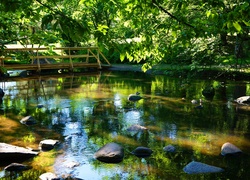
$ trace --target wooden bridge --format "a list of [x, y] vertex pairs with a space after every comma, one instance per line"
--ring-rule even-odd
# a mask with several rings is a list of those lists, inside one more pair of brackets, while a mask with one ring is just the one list
[[[111, 65], [104, 55], [100, 51], [98, 47], [41, 47], [34, 48], [8, 48], [4, 49], [4, 56], [0, 56], [0, 66], [1, 66], [8, 70], [33, 70], [39, 72], [46, 69], [67, 69], [72, 72], [75, 68], [94, 68], [101, 69], [105, 66], [111, 66]], [[32, 63], [28, 64], [5, 64], [4, 61], [16, 58], [14, 54], [19, 52], [26, 52], [30, 54], [29, 57]], [[44, 52], [52, 52], [56, 55], [43, 55]], [[104, 65], [101, 61], [102, 58], [106, 63]], [[75, 51], [79, 53], [71, 53]]]

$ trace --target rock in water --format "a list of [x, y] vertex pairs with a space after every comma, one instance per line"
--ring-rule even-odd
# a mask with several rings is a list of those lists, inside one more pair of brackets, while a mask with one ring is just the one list
[[242, 104], [245, 105], [250, 104], [250, 96], [244, 96], [240, 97], [235, 100], [238, 104]]
[[199, 162], [197, 162], [193, 161], [186, 165], [183, 169], [185, 173], [189, 174], [193, 174], [210, 173], [217, 173], [225, 171], [221, 168], [214, 166], [209, 165]]
[[168, 145], [166, 146], [162, 149], [166, 152], [168, 152], [172, 153], [176, 151], [176, 148], [172, 145]]
[[134, 102], [138, 101], [143, 98], [139, 95], [141, 93], [137, 92], [136, 94], [131, 94], [128, 96], [128, 100]]
[[151, 155], [153, 152], [150, 148], [144, 147], [138, 147], [133, 151], [131, 153], [138, 157], [142, 157], [143, 158], [151, 156]]
[[135, 125], [130, 126], [127, 130], [127, 131], [132, 132], [133, 131], [137, 132], [145, 130], [147, 130], [147, 128], [146, 127], [135, 124]]
[[39, 152], [35, 152], [25, 148], [12, 145], [4, 143], [0, 143], [0, 161], [3, 162], [3, 160], [11, 160], [12, 162], [15, 161], [20, 161], [20, 159], [24, 159], [33, 157], [39, 154], [37, 153]]
[[61, 179], [57, 177], [54, 173], [48, 172], [46, 173], [44, 173], [41, 175], [39, 177], [40, 180], [59, 180]]
[[48, 151], [53, 149], [58, 143], [59, 145], [59, 141], [58, 140], [48, 139], [46, 140], [44, 140], [39, 143], [39, 148], [44, 151]]
[[124, 156], [124, 150], [119, 144], [115, 143], [108, 143], [101, 148], [94, 154], [94, 158], [95, 158], [100, 161], [108, 163], [118, 163], [122, 161]]
[[242, 152], [239, 148], [232, 144], [228, 142], [226, 143], [224, 143], [221, 148], [221, 153], [223, 156], [228, 155], [230, 155], [242, 153]]
[[31, 116], [27, 116], [23, 118], [19, 121], [23, 124], [28, 125], [32, 125], [36, 124], [36, 120]]
[[12, 163], [10, 164], [3, 169], [6, 171], [21, 171], [29, 169], [30, 168], [26, 165], [21, 164], [17, 163]]

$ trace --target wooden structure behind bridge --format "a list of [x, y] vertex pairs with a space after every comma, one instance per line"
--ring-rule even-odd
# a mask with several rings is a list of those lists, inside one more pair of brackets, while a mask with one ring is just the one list
[[[111, 66], [110, 62], [106, 58], [100, 51], [98, 47], [52, 47], [54, 48], [48, 47], [37, 47], [33, 48], [8, 48], [4, 49], [4, 56], [0, 56], [0, 66], [1, 66], [8, 70], [33, 70], [39, 72], [43, 70], [54, 69], [67, 69], [71, 71], [78, 68], [93, 68], [102, 69], [103, 66]], [[10, 59], [15, 59], [15, 56], [11, 55], [18, 52], [28, 52], [30, 55], [31, 64], [5, 64], [4, 61]], [[53, 51], [57, 55], [43, 55], [44, 52], [48, 52]], [[71, 53], [74, 51], [77, 51], [81, 53], [75, 54]], [[101, 62], [102, 58], [105, 62], [105, 64]], [[49, 59], [55, 59], [52, 61]]]

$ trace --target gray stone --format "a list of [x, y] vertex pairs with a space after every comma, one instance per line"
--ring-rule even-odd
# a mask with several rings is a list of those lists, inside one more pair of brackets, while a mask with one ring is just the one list
[[10, 164], [3, 169], [6, 171], [21, 171], [29, 169], [30, 168], [26, 165], [17, 163], [12, 163]]
[[40, 180], [60, 180], [60, 178], [56, 177], [58, 176], [53, 173], [49, 172], [45, 173], [44, 173], [41, 175], [39, 177]]
[[130, 126], [127, 130], [130, 132], [134, 131], [137, 132], [145, 130], [147, 130], [147, 128], [143, 126], [137, 125], [138, 124]]
[[153, 152], [150, 148], [144, 147], [137, 147], [136, 149], [131, 152], [133, 154], [138, 157], [142, 157], [143, 158], [151, 156], [151, 155]]
[[39, 148], [44, 151], [48, 151], [53, 149], [55, 146], [59, 144], [59, 140], [47, 139], [48, 140], [44, 140], [39, 143]]
[[250, 104], [250, 96], [244, 96], [237, 98], [235, 101], [239, 104], [244, 104], [242, 105], [249, 104]]
[[35, 152], [25, 148], [8, 144], [4, 143], [0, 143], [0, 160], [5, 160], [3, 159], [15, 161], [22, 159], [26, 159], [38, 155], [38, 152]]
[[23, 118], [19, 121], [23, 124], [28, 125], [32, 125], [36, 124], [36, 120], [31, 116], [27, 116]]
[[223, 156], [228, 155], [230, 155], [242, 153], [242, 152], [239, 148], [232, 144], [228, 142], [226, 143], [224, 143], [221, 148], [221, 153]]
[[124, 156], [124, 149], [119, 145], [115, 143], [108, 143], [98, 150], [94, 155], [95, 158], [100, 161], [108, 163], [118, 163], [122, 161]]
[[137, 92], [135, 93], [137, 94], [131, 94], [128, 96], [128, 100], [134, 102], [138, 101], [143, 98], [139, 95], [141, 93]]
[[213, 166], [199, 162], [192, 161], [183, 168], [183, 171], [188, 174], [193, 174], [210, 173], [217, 173], [225, 171], [223, 169], [219, 167]]
[[172, 145], [168, 145], [166, 146], [162, 149], [166, 152], [171, 152], [172, 153], [176, 151], [176, 148]]

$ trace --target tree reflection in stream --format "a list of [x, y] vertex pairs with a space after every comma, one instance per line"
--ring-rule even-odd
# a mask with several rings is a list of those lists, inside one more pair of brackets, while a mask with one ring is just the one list
[[[249, 164], [250, 130], [249, 122], [250, 110], [248, 106], [238, 106], [231, 101], [236, 98], [239, 91], [250, 94], [250, 82], [192, 80], [183, 78], [170, 78], [166, 76], [152, 76], [145, 74], [129, 72], [108, 72], [100, 74], [85, 76], [61, 77], [57, 78], [43, 77], [39, 79], [32, 79], [13, 82], [3, 82], [2, 86], [6, 94], [3, 100], [2, 109], [7, 117], [15, 121], [24, 116], [31, 115], [37, 119], [40, 125], [60, 134], [62, 138], [62, 145], [53, 167], [56, 174], [64, 177], [70, 175], [84, 179], [206, 179], [247, 179], [249, 175], [248, 168]], [[125, 157], [122, 163], [116, 164], [107, 164], [100, 162], [93, 158], [93, 154], [101, 147], [110, 142], [117, 142], [125, 148]], [[224, 173], [213, 174], [189, 175], [183, 172], [183, 167], [193, 160], [224, 168]], [[243, 156], [226, 158], [220, 155], [220, 148], [222, 144], [229, 141], [240, 148], [244, 152]], [[135, 157], [130, 152], [139, 146], [145, 146], [150, 148], [154, 151], [151, 157], [143, 159]], [[213, 100], [207, 100], [201, 94], [203, 87], [210, 83], [216, 90]], [[128, 102], [127, 96], [135, 92], [141, 92], [143, 99], [137, 102]], [[131, 126], [135, 124], [145, 126], [148, 130], [130, 133], [126, 130]], [[163, 153], [163, 147], [169, 144], [174, 145], [177, 149], [176, 153], [169, 154]], [[38, 133], [40, 138], [55, 138], [52, 133], [42, 134], [37, 127], [32, 129], [33, 133]], [[14, 138], [4, 137], [4, 123], [0, 122], [0, 132], [1, 141]], [[202, 108], [197, 108], [191, 103], [191, 99], [202, 100]], [[43, 104], [44, 108], [38, 109], [36, 104]], [[17, 144], [23, 144], [20, 140]]]

